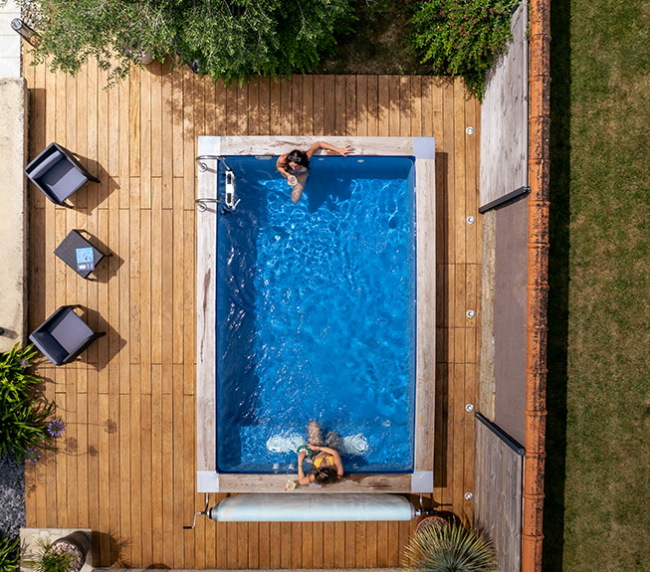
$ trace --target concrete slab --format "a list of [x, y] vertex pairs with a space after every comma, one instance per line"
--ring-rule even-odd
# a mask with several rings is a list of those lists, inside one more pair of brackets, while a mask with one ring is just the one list
[[21, 75], [21, 38], [12, 29], [10, 24], [12, 19], [20, 17], [20, 9], [17, 5], [14, 0], [8, 0], [6, 4], [0, 7], [0, 78], [19, 78]]
[[23, 173], [27, 149], [26, 133], [27, 109], [27, 92], [25, 78], [0, 78], [0, 168], [3, 174], [0, 180], [0, 203], [3, 209], [3, 223], [0, 228], [0, 327], [6, 331], [0, 337], [0, 351], [7, 351], [16, 343], [24, 343], [26, 335], [26, 307], [27, 269], [26, 262], [27, 216], [26, 185]]
[[16, 58], [0, 58], [0, 78], [14, 78], [18, 79], [21, 75], [20, 59]]

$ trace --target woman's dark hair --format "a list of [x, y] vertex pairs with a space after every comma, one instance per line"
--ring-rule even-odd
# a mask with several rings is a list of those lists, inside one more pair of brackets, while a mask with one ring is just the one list
[[330, 484], [336, 481], [338, 477], [337, 469], [331, 466], [319, 468], [314, 474], [315, 482], [322, 485]]
[[305, 152], [297, 149], [293, 149], [295, 150], [290, 151], [286, 160], [287, 166], [289, 162], [293, 162], [305, 167], [309, 169], [309, 160]]

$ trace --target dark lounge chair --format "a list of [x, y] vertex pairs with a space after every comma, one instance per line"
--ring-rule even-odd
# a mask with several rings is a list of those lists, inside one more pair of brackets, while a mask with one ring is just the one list
[[88, 181], [101, 182], [96, 177], [92, 176], [70, 152], [56, 143], [51, 143], [47, 148], [28, 164], [24, 171], [26, 175], [38, 189], [42, 191], [51, 201], [58, 205], [69, 206], [63, 202]]
[[32, 333], [29, 337], [34, 344], [54, 365], [59, 366], [70, 362], [77, 358], [94, 340], [104, 335], [106, 332], [94, 333], [87, 325], [74, 311], [74, 306], [62, 306]]

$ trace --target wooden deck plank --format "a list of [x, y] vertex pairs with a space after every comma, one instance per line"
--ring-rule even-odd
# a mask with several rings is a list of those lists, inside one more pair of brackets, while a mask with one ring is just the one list
[[141, 367], [140, 390], [143, 394], [151, 394], [151, 365], [152, 361], [151, 324], [151, 227], [151, 210], [144, 209], [140, 211], [140, 242], [141, 246], [140, 257], [141, 268], [139, 297], [140, 327], [140, 359]]
[[[140, 161], [139, 165], [141, 182], [140, 189], [140, 205], [142, 209], [151, 208], [151, 188], [150, 184], [152, 169], [151, 165], [152, 143], [152, 73], [141, 73], [140, 90], [140, 145], [139, 149], [140, 157]], [[150, 64], [153, 66], [159, 66], [158, 62]]]
[[323, 549], [324, 537], [323, 533], [324, 531], [324, 524], [320, 522], [314, 522], [312, 526], [312, 544], [313, 566], [316, 569], [324, 567], [324, 553]]
[[334, 76], [323, 76], [323, 83], [322, 105], [323, 109], [323, 135], [336, 135], [336, 81]]
[[[116, 86], [106, 91], [108, 124], [107, 129], [108, 146], [106, 160], [104, 163], [105, 167], [108, 172], [117, 174], [117, 177], [113, 176], [113, 181], [109, 181], [109, 185], [117, 179], [119, 180], [121, 158], [120, 139], [120, 88]], [[115, 209], [119, 208], [119, 184], [114, 186], [109, 186], [106, 207]]]
[[369, 136], [379, 136], [378, 123], [378, 97], [379, 93], [378, 86], [378, 76], [369, 76], [367, 79], [367, 89], [366, 93], [367, 101], [367, 113], [368, 117], [367, 134]]
[[138, 379], [140, 371], [140, 364], [133, 364], [131, 368], [131, 387], [136, 389], [131, 391], [129, 402], [130, 410], [129, 420], [130, 446], [128, 451], [130, 471], [127, 482], [131, 505], [136, 510], [129, 510], [127, 514], [130, 519], [129, 525], [131, 533], [130, 537], [131, 541], [128, 547], [129, 562], [142, 562], [143, 526], [142, 511], [137, 508], [142, 496], [142, 466], [141, 441], [142, 437], [141, 424], [141, 398]]
[[283, 135], [291, 134], [292, 124], [292, 108], [293, 104], [292, 99], [292, 83], [287, 79], [280, 79], [279, 82], [279, 106], [278, 110], [279, 118], [279, 133]]
[[159, 247], [162, 255], [161, 274], [161, 329], [162, 351], [161, 360], [163, 367], [162, 373], [163, 377], [162, 392], [166, 395], [170, 395], [172, 390], [173, 334], [172, 318], [173, 314], [173, 231], [173, 214], [171, 210], [164, 209], [162, 213], [162, 239]]
[[302, 523], [302, 543], [301, 566], [305, 569], [309, 569], [313, 568], [313, 527], [313, 523]]
[[302, 87], [303, 91], [303, 98], [302, 102], [303, 112], [303, 122], [301, 135], [312, 135], [314, 132], [314, 109], [316, 106], [314, 99], [314, 76], [309, 75], [307, 76], [303, 76], [303, 83]]
[[130, 148], [131, 137], [130, 128], [130, 86], [131, 80], [130, 76], [119, 82], [118, 86], [119, 104], [119, 110], [118, 114], [119, 128], [118, 141], [120, 158], [119, 159], [119, 175], [121, 183], [118, 194], [119, 202], [119, 208], [128, 210], [130, 207]]
[[335, 524], [331, 522], [325, 522], [323, 525], [323, 542], [322, 547], [323, 555], [322, 559], [324, 568], [333, 568], [335, 565]]
[[185, 428], [184, 418], [185, 410], [183, 400], [183, 364], [173, 364], [172, 369], [172, 406], [171, 416], [173, 420], [172, 427], [172, 434], [169, 438], [171, 442], [172, 464], [172, 479], [166, 483], [167, 495], [173, 495], [173, 518], [172, 522], [174, 531], [173, 568], [185, 568], [185, 535], [182, 531], [185, 524], [184, 504], [185, 476], [184, 466], [187, 462], [184, 447], [183, 431], [179, 430]]
[[[183, 362], [185, 367], [184, 382], [184, 395], [195, 395], [196, 377], [194, 370], [196, 338], [194, 296], [186, 296], [183, 302], [184, 346]], [[183, 238], [185, 270], [183, 292], [195, 292], [195, 254], [196, 250], [195, 243], [195, 210], [186, 210], [184, 214]]]
[[169, 126], [169, 120], [162, 122], [162, 110], [163, 106], [162, 95], [162, 86], [164, 79], [161, 75], [161, 65], [157, 62], [151, 63], [153, 73], [149, 74], [150, 80], [150, 135], [151, 133], [150, 141], [151, 147], [148, 162], [150, 166], [149, 173], [151, 177], [162, 177], [163, 151], [163, 145], [162, 124], [164, 123]]
[[163, 260], [161, 245], [163, 236], [162, 219], [162, 209], [160, 204], [162, 183], [161, 178], [152, 178], [151, 236], [151, 296], [150, 300], [151, 316], [151, 364], [162, 364], [163, 342], [163, 272], [162, 268]]
[[186, 67], [185, 84], [186, 88], [183, 124], [183, 135], [182, 139], [183, 149], [183, 183], [182, 192], [178, 190], [179, 195], [173, 204], [177, 208], [194, 209], [196, 179], [195, 174], [196, 167], [195, 159], [198, 154], [197, 150], [198, 132], [204, 120], [204, 104], [202, 100], [197, 98], [203, 93], [198, 89], [199, 79], [186, 75], [194, 76], [190, 69]]
[[[225, 527], [226, 529], [226, 534], [227, 544], [222, 548], [226, 550], [226, 560], [227, 566], [231, 569], [238, 569], [238, 529], [239, 523], [233, 522], [227, 522]], [[283, 540], [287, 536], [283, 534]], [[281, 566], [285, 568], [289, 566]]]
[[[96, 518], [95, 522], [98, 530], [105, 531], [110, 530], [109, 511], [110, 500], [109, 477], [109, 430], [111, 426], [110, 422], [109, 401], [107, 393], [97, 394], [97, 410], [96, 410], [99, 429], [97, 436], [98, 438], [97, 454], [98, 460], [98, 494], [93, 508], [96, 512]], [[102, 564], [106, 564], [104, 557], [108, 548], [108, 538], [101, 536], [99, 549], [100, 561]]]
[[377, 555], [376, 566], [380, 568], [384, 568], [388, 566], [389, 559], [388, 556], [388, 522], [377, 522]]
[[292, 103], [291, 108], [291, 127], [290, 134], [295, 135], [304, 135], [304, 108], [303, 85], [303, 76], [295, 76], [291, 82], [291, 99]]
[[378, 528], [376, 522], [368, 522], [365, 526], [366, 531], [365, 554], [365, 567], [372, 568], [377, 566], [377, 548], [378, 544], [377, 535]]
[[378, 92], [377, 115], [377, 119], [378, 127], [376, 135], [382, 137], [390, 135], [389, 120], [390, 94], [390, 76], [378, 76]]
[[163, 469], [163, 426], [162, 366], [159, 364], [151, 364], [151, 383], [152, 387], [151, 396], [151, 423], [150, 427], [151, 441], [151, 457], [150, 468], [151, 490], [150, 502], [152, 518], [152, 562], [164, 564], [165, 558], [163, 551], [163, 544], [170, 544], [162, 542], [164, 529]]
[[356, 111], [357, 107], [357, 80], [356, 76], [347, 76], [345, 79], [345, 100], [344, 104], [346, 109], [344, 134], [348, 136], [358, 136]]
[[[248, 89], [248, 133], [251, 135], [260, 135], [260, 78], [254, 78], [249, 82]], [[215, 133], [206, 131], [203, 135], [209, 135]]]
[[400, 136], [400, 76], [389, 76], [388, 79], [388, 136], [395, 137]]
[[356, 136], [368, 136], [368, 77], [364, 75], [360, 75], [356, 77], [356, 108], [354, 112], [351, 116], [357, 121], [353, 132]]
[[454, 113], [454, 170], [453, 174], [454, 182], [454, 211], [453, 215], [454, 227], [454, 259], [457, 264], [466, 264], [466, 216], [466, 160], [465, 154], [466, 148], [466, 136], [465, 103], [459, 95], [463, 92], [460, 77], [454, 84], [454, 100], [455, 104]]
[[[184, 471], [183, 478], [183, 509], [184, 525], [189, 525], [195, 509], [196, 495], [194, 491], [194, 483], [196, 476], [195, 437], [194, 433], [195, 421], [195, 405], [193, 397], [183, 395], [183, 447], [184, 451], [183, 464]], [[196, 542], [196, 537], [193, 530], [183, 530], [184, 542], [184, 567], [191, 568], [196, 566], [195, 546]], [[214, 550], [214, 544], [210, 547]]]
[[[106, 431], [108, 435], [108, 497], [109, 501], [108, 512], [108, 530], [116, 531], [118, 535], [121, 527], [120, 516], [121, 511], [120, 464], [120, 435], [121, 431], [120, 420], [120, 401], [118, 392], [107, 394], [108, 404], [108, 418], [106, 424]], [[111, 555], [104, 552], [101, 559], [108, 559]]]
[[325, 93], [325, 76], [319, 75], [315, 75], [314, 80], [313, 94], [314, 100], [314, 109], [313, 134], [316, 136], [325, 135], [325, 107], [324, 103]]
[[[47, 389], [72, 424], [62, 454], [46, 453], [40, 463], [27, 467], [27, 523], [39, 526], [87, 525], [98, 531], [105, 550], [107, 533], [132, 540], [126, 552], [132, 566], [165, 565], [196, 568], [365, 567], [396, 565], [410, 525], [392, 523], [218, 524], [201, 519], [193, 532], [179, 530], [205, 502], [195, 491], [195, 216], [194, 203], [196, 140], [198, 135], [254, 134], [345, 135], [350, 137], [396, 135], [436, 137], [437, 350], [434, 462], [434, 502], [459, 513], [471, 514], [472, 506], [462, 495], [473, 486], [473, 430], [463, 406], [476, 397], [478, 321], [469, 322], [464, 312], [479, 305], [481, 249], [480, 218], [470, 227], [464, 219], [476, 210], [479, 156], [478, 143], [479, 103], [466, 99], [463, 86], [434, 78], [387, 76], [300, 76], [280, 82], [261, 78], [238, 88], [197, 78], [187, 68], [163, 76], [160, 64], [133, 72], [125, 83], [104, 91], [106, 75], [92, 62], [74, 80], [37, 66], [26, 72], [31, 104], [29, 153], [33, 155], [54, 139], [72, 148], [103, 182], [76, 193], [75, 212], [57, 208], [32, 191], [31, 203], [29, 324], [33, 327], [62, 304], [79, 302], [90, 310], [89, 325], [107, 324], [110, 334], [94, 344], [75, 368], [38, 367], [56, 383]], [[74, 227], [84, 228], [116, 256], [101, 264], [98, 282], [83, 281], [50, 254], [56, 244]], [[78, 455], [63, 454], [76, 442]], [[472, 123], [474, 136], [464, 131]]]
[[464, 503], [464, 484], [463, 480], [465, 455], [464, 456], [465, 434], [465, 420], [468, 416], [465, 407], [464, 399], [465, 395], [465, 365], [462, 363], [454, 363], [451, 370], [453, 377], [452, 387], [453, 393], [453, 416], [456, 421], [456, 425], [454, 433], [453, 456], [452, 498], [454, 507], [463, 507]]
[[[184, 104], [187, 103], [191, 106], [193, 102], [192, 94], [190, 89], [192, 78], [185, 75], [184, 70], [190, 72], [188, 67], [179, 70], [175, 70], [171, 76], [171, 123], [171, 141], [168, 141], [172, 157], [167, 167], [167, 169], [163, 168], [163, 172], [166, 177], [183, 177], [184, 163]], [[170, 194], [168, 201], [164, 202], [164, 208], [172, 208], [173, 198]], [[188, 91], [188, 102], [184, 99], [186, 87]], [[183, 82], [187, 79], [187, 85]]]
[[[140, 401], [140, 426], [139, 439], [141, 452], [139, 463], [140, 467], [141, 495], [139, 504], [141, 517], [141, 565], [145, 567], [151, 566], [154, 562], [153, 549], [154, 511], [156, 507], [152, 506], [154, 482], [152, 468], [153, 440], [152, 442], [153, 403], [152, 394], [141, 394]], [[146, 367], [150, 375], [151, 366]], [[140, 371], [143, 372], [143, 366]], [[136, 503], [136, 511], [138, 506]]]
[[399, 103], [399, 136], [403, 137], [407, 137], [411, 136], [411, 120], [413, 101], [411, 90], [411, 82], [408, 76], [399, 77], [399, 96], [397, 100]]
[[[132, 437], [131, 428], [132, 400], [130, 394], [120, 394], [119, 399], [119, 469], [120, 474], [119, 485], [116, 483], [117, 491], [119, 495], [120, 517], [119, 522], [119, 537], [133, 539], [135, 533], [131, 527], [132, 498], [131, 497], [131, 455]], [[132, 543], [130, 542], [126, 552], [131, 556]]]
[[[270, 133], [270, 121], [271, 117], [270, 104], [270, 84], [271, 80], [268, 78], [260, 78], [259, 93], [259, 121], [258, 134], [261, 135]], [[215, 134], [219, 133], [217, 130]]]

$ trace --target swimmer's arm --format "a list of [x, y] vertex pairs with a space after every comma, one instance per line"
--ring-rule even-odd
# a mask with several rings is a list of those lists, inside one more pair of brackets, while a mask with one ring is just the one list
[[280, 174], [286, 178], [288, 178], [290, 174], [287, 172], [285, 168], [286, 164], [286, 160], [288, 156], [288, 152], [287, 154], [281, 155], [278, 159], [276, 163], [276, 167]]
[[344, 469], [341, 458], [339, 454], [336, 450], [332, 450], [332, 455], [334, 456], [335, 466], [336, 467], [338, 476], [341, 477], [344, 475]]
[[312, 155], [318, 150], [321, 149], [333, 151], [345, 156], [355, 150], [352, 146], [341, 147], [337, 147], [325, 142], [321, 141], [317, 141], [311, 146], [307, 152], [308, 159], [311, 159]]
[[306, 455], [304, 451], [299, 454], [298, 459], [298, 480], [299, 484], [304, 485], [309, 485], [311, 481], [310, 480], [309, 475], [305, 475], [303, 469], [303, 461]]

